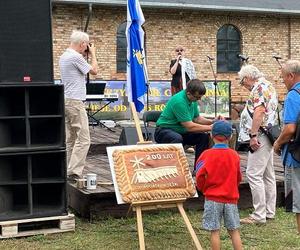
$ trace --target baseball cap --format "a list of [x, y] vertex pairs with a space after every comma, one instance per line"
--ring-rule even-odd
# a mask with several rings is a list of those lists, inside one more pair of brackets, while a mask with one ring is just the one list
[[229, 138], [232, 134], [232, 127], [231, 123], [221, 120], [217, 120], [219, 121], [214, 122], [212, 129], [212, 136], [218, 136], [216, 135], [227, 137], [225, 138]]

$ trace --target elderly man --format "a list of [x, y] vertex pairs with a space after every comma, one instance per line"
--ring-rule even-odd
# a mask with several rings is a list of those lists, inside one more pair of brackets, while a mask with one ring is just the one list
[[290, 202], [292, 204], [286, 204], [288, 209], [293, 211], [296, 215], [296, 219], [298, 232], [300, 235], [300, 163], [293, 159], [291, 155], [288, 151], [288, 143], [294, 138], [296, 130], [296, 126], [297, 120], [300, 114], [300, 92], [296, 92], [300, 90], [300, 61], [296, 60], [289, 60], [282, 68], [281, 74], [285, 85], [288, 91], [286, 98], [284, 102], [284, 126], [279, 138], [275, 141], [274, 145], [274, 149], [275, 153], [280, 154], [282, 149], [282, 157], [284, 164], [286, 168], [285, 175], [285, 183], [286, 203]]
[[276, 112], [278, 100], [275, 90], [271, 83], [266, 80], [261, 72], [254, 66], [250, 65], [247, 65], [242, 67], [239, 73], [238, 73], [241, 80], [240, 84], [251, 92], [241, 115], [239, 141], [245, 142], [250, 140], [250, 151], [248, 155], [248, 159], [246, 173], [251, 190], [254, 210], [252, 214], [245, 218], [241, 219], [241, 223], [250, 224], [265, 223], [267, 219], [273, 219], [275, 215], [276, 201], [276, 186], [275, 173], [273, 165], [273, 148], [267, 136], [261, 132], [263, 128], [274, 124], [276, 117]]
[[[59, 63], [62, 83], [64, 84], [65, 104], [66, 137], [67, 155], [67, 163], [68, 165], [67, 172], [69, 179], [74, 179], [81, 178], [90, 144], [90, 139], [87, 114], [86, 113], [84, 102], [86, 98], [86, 74], [90, 73], [96, 76], [98, 67], [96, 58], [96, 54], [94, 45], [89, 43], [89, 35], [80, 31], [73, 31], [70, 40], [71, 42], [69, 47], [60, 58]], [[83, 57], [87, 52], [88, 50], [91, 57], [91, 66]]]
[[[207, 119], [199, 115], [198, 101], [206, 93], [206, 89], [203, 83], [197, 79], [193, 79], [188, 82], [186, 90], [183, 90], [171, 97], [156, 124], [157, 126], [155, 133], [155, 141], [159, 143], [181, 143], [184, 145], [195, 145], [195, 162], [203, 151], [208, 148], [209, 136], [207, 132], [211, 131], [213, 120]], [[221, 116], [219, 119], [223, 119]]]

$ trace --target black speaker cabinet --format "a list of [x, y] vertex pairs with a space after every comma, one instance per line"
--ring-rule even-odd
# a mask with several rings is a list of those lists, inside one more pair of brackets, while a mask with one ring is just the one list
[[9, 152], [27, 150], [38, 150], [61, 149], [65, 148], [65, 136], [64, 113], [64, 101], [63, 86], [51, 84], [46, 85], [26, 84], [20, 85], [0, 85], [0, 152]]
[[1, 0], [0, 5], [0, 84], [11, 83], [16, 83], [25, 81], [29, 81], [34, 83], [39, 82], [53, 82], [53, 66], [52, 45], [51, 22], [51, 5], [50, 0], [32, 0], [28, 1], [24, 0]]
[[66, 193], [66, 167], [65, 169], [66, 157], [65, 150], [55, 150], [51, 151], [43, 151], [16, 153], [4, 153], [0, 154], [0, 221], [38, 217], [61, 215], [67, 214]]
[[66, 177], [65, 129], [64, 114], [64, 93], [62, 85], [46, 84], [34, 84], [0, 84], [0, 221], [7, 220], [28, 219], [37, 217], [56, 216], [67, 214]]
[[[125, 127], [127, 128], [123, 128], [120, 136], [119, 143], [121, 145], [136, 145], [139, 140], [138, 137], [135, 127]], [[145, 140], [149, 140], [153, 142], [155, 142], [154, 137], [155, 128], [153, 127], [148, 127], [146, 132], [145, 128], [142, 128], [142, 134]]]

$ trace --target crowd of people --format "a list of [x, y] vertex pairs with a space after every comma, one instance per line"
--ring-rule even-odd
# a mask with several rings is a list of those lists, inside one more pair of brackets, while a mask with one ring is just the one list
[[[157, 143], [180, 143], [184, 145], [196, 145], [195, 160], [196, 184], [205, 197], [203, 220], [203, 228], [211, 232], [211, 243], [212, 249], [220, 249], [220, 230], [221, 220], [224, 216], [224, 224], [230, 234], [234, 249], [243, 249], [238, 229], [241, 223], [246, 224], [264, 224], [269, 220], [274, 220], [276, 211], [276, 187], [275, 172], [273, 162], [273, 152], [282, 155], [285, 171], [285, 187], [287, 210], [295, 213], [298, 233], [300, 233], [300, 163], [294, 160], [288, 150], [288, 145], [295, 135], [297, 121], [300, 114], [300, 96], [298, 92], [290, 90], [300, 88], [300, 61], [290, 60], [282, 67], [281, 76], [288, 91], [284, 107], [283, 120], [284, 124], [283, 129], [279, 137], [275, 142], [271, 141], [266, 130], [276, 124], [278, 97], [273, 84], [267, 80], [259, 69], [252, 65], [244, 65], [238, 73], [240, 80], [240, 85], [250, 92], [240, 117], [239, 141], [249, 143], [249, 150], [246, 171], [246, 175], [252, 194], [253, 211], [248, 217], [239, 219], [237, 204], [239, 196], [238, 186], [241, 179], [239, 158], [237, 153], [227, 146], [231, 136], [231, 125], [219, 116], [212, 121], [200, 116], [197, 102], [205, 94], [206, 88], [199, 79], [191, 79], [182, 90], [171, 97], [156, 124], [155, 139]], [[173, 76], [172, 82], [176, 78], [175, 71], [181, 57], [179, 54], [176, 61], [171, 62], [170, 71]], [[208, 149], [208, 131], [210, 133], [215, 144], [212, 149]], [[175, 49], [179, 52], [183, 50]]]
[[[232, 135], [232, 125], [221, 116], [209, 120], [199, 113], [198, 101], [207, 93], [203, 82], [197, 79], [193, 62], [185, 57], [185, 50], [183, 46], [177, 46], [175, 50], [177, 59], [171, 60], [170, 71], [172, 75], [171, 88], [172, 96], [158, 119], [154, 137], [157, 143], [181, 143], [185, 146], [195, 146], [195, 162], [194, 167], [197, 188], [205, 197], [203, 220], [203, 228], [211, 232], [211, 241], [212, 249], [220, 249], [220, 233], [221, 219], [224, 218], [224, 224], [230, 235], [234, 249], [242, 249], [242, 244], [239, 232], [240, 223], [251, 224], [263, 224], [275, 218], [276, 208], [276, 184], [273, 160], [273, 152], [282, 156], [285, 169], [285, 188], [287, 208], [296, 214], [297, 229], [300, 235], [300, 163], [294, 160], [288, 149], [289, 142], [294, 138], [297, 120], [300, 114], [300, 94], [293, 89], [300, 89], [300, 61], [290, 60], [285, 63], [281, 70], [281, 76], [288, 91], [284, 104], [283, 121], [284, 125], [280, 135], [273, 145], [266, 134], [266, 128], [275, 124], [278, 99], [274, 86], [267, 80], [259, 69], [252, 65], [244, 65], [238, 73], [240, 80], [240, 85], [250, 92], [240, 117], [240, 129], [238, 141], [250, 143], [246, 171], [246, 175], [252, 194], [253, 211], [248, 217], [240, 219], [237, 205], [239, 197], [238, 186], [242, 178], [240, 170], [240, 158], [236, 151], [228, 147], [228, 143]], [[67, 169], [68, 179], [81, 178], [87, 153], [90, 145], [90, 140], [87, 116], [83, 102], [86, 97], [86, 82], [85, 77], [87, 73], [96, 75], [98, 69], [95, 46], [89, 43], [89, 37], [86, 33], [79, 31], [74, 31], [71, 36], [70, 46], [62, 55], [59, 62], [62, 82], [65, 88], [66, 139], [67, 151]], [[91, 57], [91, 65], [86, 61], [85, 56], [88, 50]], [[210, 135], [215, 145], [208, 149]]]

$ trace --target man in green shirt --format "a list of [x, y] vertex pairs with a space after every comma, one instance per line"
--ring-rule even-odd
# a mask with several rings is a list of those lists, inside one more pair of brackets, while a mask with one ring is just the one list
[[195, 162], [203, 151], [208, 148], [209, 136], [207, 132], [211, 131], [213, 121], [200, 116], [197, 102], [206, 93], [206, 89], [203, 83], [197, 79], [193, 79], [188, 82], [186, 90], [183, 90], [171, 97], [161, 115], [156, 123], [157, 127], [155, 131], [155, 141], [158, 143], [181, 143], [184, 145], [195, 145]]

